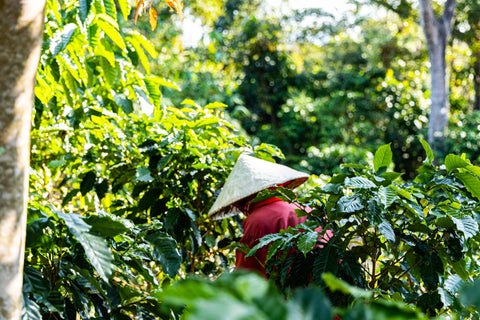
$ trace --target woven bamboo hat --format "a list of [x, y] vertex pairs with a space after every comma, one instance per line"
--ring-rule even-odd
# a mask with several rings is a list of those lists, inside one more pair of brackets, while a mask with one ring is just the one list
[[295, 170], [283, 165], [277, 164], [243, 154], [241, 154], [226, 181], [219, 195], [208, 213], [208, 218], [215, 220], [226, 218], [242, 212], [232, 204], [236, 202], [271, 187], [288, 182], [284, 187], [294, 189], [308, 180], [309, 174]]

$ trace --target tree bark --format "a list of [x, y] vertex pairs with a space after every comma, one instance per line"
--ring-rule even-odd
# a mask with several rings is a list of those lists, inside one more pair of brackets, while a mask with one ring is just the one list
[[35, 77], [40, 56], [44, 16], [45, 0], [0, 0], [0, 11], [3, 15], [0, 19], [0, 94], [0, 319], [20, 319], [22, 304], [22, 291], [23, 269], [28, 183], [31, 112], [33, 105]]
[[473, 68], [474, 70], [474, 88], [475, 96], [473, 109], [476, 110], [480, 110], [480, 52], [476, 51], [475, 50], [473, 54], [474, 56]]
[[446, 46], [451, 33], [455, 8], [456, 4], [456, 0], [447, 0], [445, 4], [444, 11], [441, 17], [437, 20], [432, 5], [431, 0], [419, 0], [419, 10], [421, 22], [426, 39], [430, 62], [431, 86], [430, 98], [431, 102], [429, 121], [428, 142], [435, 151], [443, 151], [444, 147], [444, 135], [448, 122], [450, 107], [448, 99], [448, 84], [446, 72]]

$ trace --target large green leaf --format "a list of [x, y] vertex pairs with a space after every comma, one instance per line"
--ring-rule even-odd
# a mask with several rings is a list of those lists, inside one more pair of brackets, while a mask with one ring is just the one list
[[460, 157], [456, 155], [452, 154], [450, 154], [446, 156], [445, 161], [445, 166], [448, 172], [450, 172], [456, 169], [460, 168], [464, 168], [469, 165], [468, 162], [467, 162]]
[[255, 255], [256, 251], [260, 248], [269, 244], [274, 241], [282, 239], [284, 237], [280, 234], [267, 234], [259, 240], [259, 243], [252, 248], [246, 256], [247, 257], [249, 257]]
[[364, 207], [361, 200], [357, 197], [357, 196], [354, 195], [350, 196], [343, 196], [338, 202], [338, 208], [341, 212], [350, 213], [363, 209]]
[[383, 205], [384, 209], [386, 209], [392, 205], [394, 201], [398, 198], [397, 193], [393, 189], [389, 187], [385, 187], [381, 186], [378, 190], [378, 197], [381, 204]]
[[133, 228], [133, 224], [130, 220], [120, 218], [112, 215], [104, 215], [102, 216], [92, 215], [84, 219], [91, 227], [90, 232], [99, 234], [103, 237], [113, 237], [119, 234], [127, 232]]
[[122, 36], [119, 31], [117, 23], [109, 16], [104, 14], [101, 14], [97, 16], [96, 24], [97, 22], [99, 29], [103, 31], [121, 50], [125, 50], [126, 48], [125, 43]]
[[431, 165], [433, 165], [434, 158], [434, 154], [433, 151], [427, 141], [426, 141], [420, 137], [419, 138], [419, 139], [426, 153], [427, 157], [424, 161], [424, 163]]
[[374, 156], [373, 162], [375, 171], [376, 172], [382, 167], [388, 167], [392, 161], [392, 157], [393, 155], [391, 149], [390, 144], [388, 144], [380, 147], [379, 147]]
[[164, 271], [168, 276], [173, 277], [177, 274], [182, 260], [179, 252], [177, 248], [177, 242], [171, 237], [167, 234], [163, 232], [155, 232], [157, 233], [150, 234], [145, 237], [145, 240], [152, 244], [152, 257], [161, 264]]
[[480, 180], [474, 176], [469, 173], [455, 173], [455, 176], [461, 180], [469, 192], [478, 199], [480, 200]]
[[89, 233], [91, 226], [84, 221], [84, 217], [77, 214], [69, 213], [71, 214], [65, 214], [61, 212], [57, 212], [57, 215], [64, 220], [68, 228], [85, 250], [86, 257], [101, 277], [106, 281], [111, 277], [114, 268], [113, 261], [113, 255], [111, 249], [103, 238]]
[[369, 189], [377, 187], [377, 185], [373, 182], [367, 178], [363, 177], [358, 177], [348, 178], [348, 176], [345, 180], [345, 186], [354, 188], [365, 189]]
[[64, 26], [63, 30], [60, 31], [56, 33], [50, 43], [50, 51], [52, 55], [52, 59], [53, 58], [66, 47], [69, 43], [72, 36], [77, 28], [76, 24], [71, 23]]
[[394, 230], [393, 229], [391, 225], [388, 221], [384, 220], [378, 226], [380, 233], [389, 241], [393, 243], [394, 243], [396, 239]]
[[128, 0], [117, 0], [121, 11], [125, 20], [128, 20], [129, 15], [131, 11], [131, 2]]
[[317, 242], [318, 238], [318, 233], [313, 231], [308, 231], [310, 232], [303, 232], [298, 239], [298, 240], [297, 244], [300, 251], [305, 255], [312, 250], [315, 246]]
[[41, 320], [42, 318], [41, 314], [40, 313], [40, 308], [34, 301], [30, 300], [28, 295], [25, 291], [22, 296], [23, 300], [22, 299], [23, 302], [21, 320]]
[[83, 22], [85, 22], [86, 19], [90, 10], [92, 0], [79, 0], [80, 7], [80, 16]]
[[464, 235], [466, 239], [467, 239], [471, 238], [478, 234], [479, 229], [478, 224], [471, 216], [464, 216], [460, 218], [451, 217], [452, 221], [454, 222], [456, 226], [458, 231], [461, 231]]
[[116, 13], [116, 9], [115, 5], [114, 0], [103, 0], [103, 2], [106, 14], [107, 14], [111, 17], [116, 20], [117, 18]]

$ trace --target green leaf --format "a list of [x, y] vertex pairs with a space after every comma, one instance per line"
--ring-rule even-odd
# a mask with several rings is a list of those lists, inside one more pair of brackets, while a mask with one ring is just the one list
[[22, 311], [21, 320], [41, 320], [42, 318], [41, 314], [40, 313], [40, 307], [33, 301], [29, 299], [29, 296], [27, 292], [23, 292], [22, 298]]
[[77, 24], [71, 23], [64, 26], [63, 30], [56, 32], [52, 39], [50, 43], [50, 51], [52, 55], [52, 59], [53, 58], [60, 52], [66, 48], [66, 47], [69, 43], [72, 36], [77, 28]]
[[480, 180], [478, 179], [474, 176], [469, 173], [455, 173], [455, 176], [461, 180], [469, 192], [478, 199], [480, 200]]
[[103, 31], [121, 50], [125, 50], [126, 48], [125, 43], [122, 36], [119, 32], [117, 23], [109, 16], [104, 14], [99, 14], [101, 15], [97, 15], [97, 19], [96, 22], [98, 25], [99, 29]]
[[119, 4], [120, 8], [121, 11], [125, 20], [128, 20], [129, 14], [130, 16], [131, 8], [131, 4], [129, 0], [117, 0]]
[[455, 218], [456, 217], [451, 217], [452, 221], [454, 222], [456, 226], [458, 231], [461, 231], [464, 235], [466, 239], [472, 238], [473, 237], [477, 234], [479, 230], [478, 223], [470, 216], [464, 216], [459, 219]]
[[426, 152], [427, 157], [424, 161], [424, 163], [426, 163], [430, 165], [433, 165], [434, 158], [434, 154], [432, 150], [427, 141], [426, 141], [420, 137], [419, 138], [419, 139], [423, 147]]
[[398, 198], [397, 193], [393, 189], [389, 187], [385, 187], [381, 186], [378, 190], [378, 196], [381, 204], [383, 205], [384, 209], [386, 209], [392, 205], [394, 201]]
[[153, 100], [154, 104], [158, 106], [161, 104], [162, 96], [161, 92], [159, 88], [161, 80], [162, 79], [156, 76], [148, 76], [144, 79], [146, 87], [149, 93], [149, 97]]
[[259, 240], [259, 243], [252, 248], [246, 256], [247, 257], [249, 257], [255, 255], [256, 251], [260, 248], [269, 244], [274, 241], [278, 240], [282, 238], [282, 235], [280, 234], [267, 234]]
[[91, 226], [90, 232], [99, 234], [103, 237], [113, 237], [119, 234], [126, 233], [132, 228], [133, 228], [133, 224], [129, 220], [120, 218], [112, 215], [108, 215], [102, 216], [91, 215], [83, 220]]
[[40, 270], [37, 269], [30, 266], [26, 265], [23, 271], [23, 292], [28, 293], [35, 293], [35, 295], [40, 296], [45, 299], [47, 298], [50, 291], [50, 286], [48, 280], [44, 278]]
[[116, 9], [115, 5], [114, 0], [103, 0], [105, 11], [109, 16], [116, 20], [117, 18], [116, 13]]
[[445, 161], [445, 166], [448, 172], [450, 172], [456, 169], [460, 168], [464, 168], [468, 166], [469, 164], [459, 156], [452, 154], [450, 154], [446, 156]]
[[445, 280], [444, 284], [444, 288], [449, 292], [452, 294], [456, 294], [464, 283], [465, 283], [465, 281], [461, 279], [458, 275], [454, 274], [452, 275], [451, 275]]
[[476, 279], [476, 280], [469, 282], [461, 287], [458, 297], [461, 302], [465, 307], [469, 307], [472, 306], [474, 307], [478, 310], [480, 310], [480, 279]]
[[317, 287], [310, 287], [303, 289], [295, 291], [293, 297], [289, 300], [294, 303], [301, 308], [301, 314], [296, 317], [291, 316], [286, 318], [287, 319], [317, 320], [329, 320], [334, 319], [332, 315], [332, 307], [329, 300], [325, 296], [323, 292], [324, 291]]
[[382, 167], [388, 167], [392, 161], [392, 157], [393, 155], [391, 149], [390, 144], [389, 144], [379, 147], [374, 156], [373, 162], [375, 171], [376, 172]]
[[152, 244], [153, 249], [152, 252], [152, 257], [162, 265], [163, 270], [169, 277], [173, 277], [177, 274], [181, 264], [182, 260], [179, 252], [177, 248], [177, 242], [165, 232], [155, 232], [157, 233], [150, 234], [145, 237], [145, 240]]
[[207, 109], [209, 109], [224, 108], [229, 107], [227, 105], [220, 102], [215, 101], [215, 102], [207, 104], [204, 108]]
[[121, 93], [116, 93], [112, 96], [114, 96], [115, 103], [122, 109], [125, 114], [131, 114], [133, 111], [133, 105], [131, 100], [127, 98], [125, 94]]
[[472, 165], [467, 165], [469, 166], [466, 166], [467, 171], [468, 170], [476, 176], [480, 178], [480, 167]]
[[367, 207], [368, 210], [366, 210], [365, 215], [372, 225], [377, 226], [382, 222], [384, 221], [384, 220], [381, 208], [378, 205], [377, 201], [374, 200], [376, 199], [369, 199]]
[[338, 270], [340, 261], [340, 257], [338, 255], [336, 248], [328, 244], [323, 247], [318, 249], [318, 254], [314, 261], [313, 268], [313, 276], [315, 284], [320, 284], [322, 279], [322, 275], [326, 272], [331, 272], [335, 274]]
[[137, 167], [136, 170], [135, 180], [141, 182], [149, 182], [153, 181], [153, 177], [151, 176], [150, 171], [148, 168], [142, 167]]
[[113, 260], [113, 255], [111, 250], [104, 239], [88, 232], [92, 227], [86, 223], [83, 217], [77, 214], [69, 213], [71, 214], [65, 214], [61, 212], [57, 212], [59, 218], [63, 219], [71, 233], [75, 236], [76, 240], [81, 244], [85, 251], [86, 257], [104, 281], [108, 281], [112, 274], [114, 269]]
[[310, 232], [303, 232], [298, 239], [297, 245], [299, 250], [305, 255], [309, 252], [315, 247], [318, 237], [318, 233], [313, 231], [308, 231]]
[[79, 0], [80, 8], [80, 17], [83, 23], [86, 19], [90, 10], [92, 0]]
[[96, 175], [94, 171], [88, 171], [84, 176], [80, 184], [80, 190], [82, 195], [85, 196], [86, 194], [87, 193], [93, 189], [96, 179]]
[[337, 278], [332, 274], [327, 272], [323, 275], [323, 279], [325, 283], [329, 288], [330, 290], [335, 291], [339, 291], [343, 293], [351, 295], [355, 298], [373, 298], [373, 291], [366, 290], [353, 286], [342, 280]]
[[389, 241], [393, 243], [395, 242], [396, 236], [395, 238], [395, 233], [391, 225], [388, 221], [384, 220], [378, 226], [380, 233]]
[[367, 189], [376, 188], [377, 186], [376, 184], [367, 178], [363, 177], [358, 177], [348, 178], [348, 176], [345, 180], [345, 186], [355, 188], [363, 189]]
[[337, 205], [340, 212], [349, 213], [355, 212], [360, 210], [364, 208], [364, 206], [361, 201], [357, 196], [353, 195], [351, 196], [344, 196], [338, 201]]

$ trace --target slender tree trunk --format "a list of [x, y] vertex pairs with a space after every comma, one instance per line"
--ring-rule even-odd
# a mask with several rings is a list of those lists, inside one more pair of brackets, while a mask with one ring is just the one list
[[446, 0], [443, 14], [438, 20], [435, 16], [432, 5], [431, 0], [419, 0], [419, 6], [421, 22], [427, 42], [428, 52], [430, 61], [431, 81], [431, 87], [430, 98], [431, 102], [428, 135], [428, 141], [434, 150], [439, 151], [443, 151], [444, 147], [444, 135], [448, 122], [450, 108], [448, 98], [448, 83], [446, 73], [446, 47], [451, 31], [456, 3], [456, 0]]
[[474, 87], [475, 97], [473, 109], [476, 110], [480, 110], [480, 52], [478, 52], [474, 51], [474, 67], [473, 65], [474, 73]]
[[26, 215], [26, 209], [28, 185], [31, 111], [33, 105], [35, 76], [40, 55], [43, 26], [45, 0], [0, 0], [0, 11], [2, 15], [0, 19], [0, 169], [0, 319], [20, 319], [22, 303], [22, 284]]

